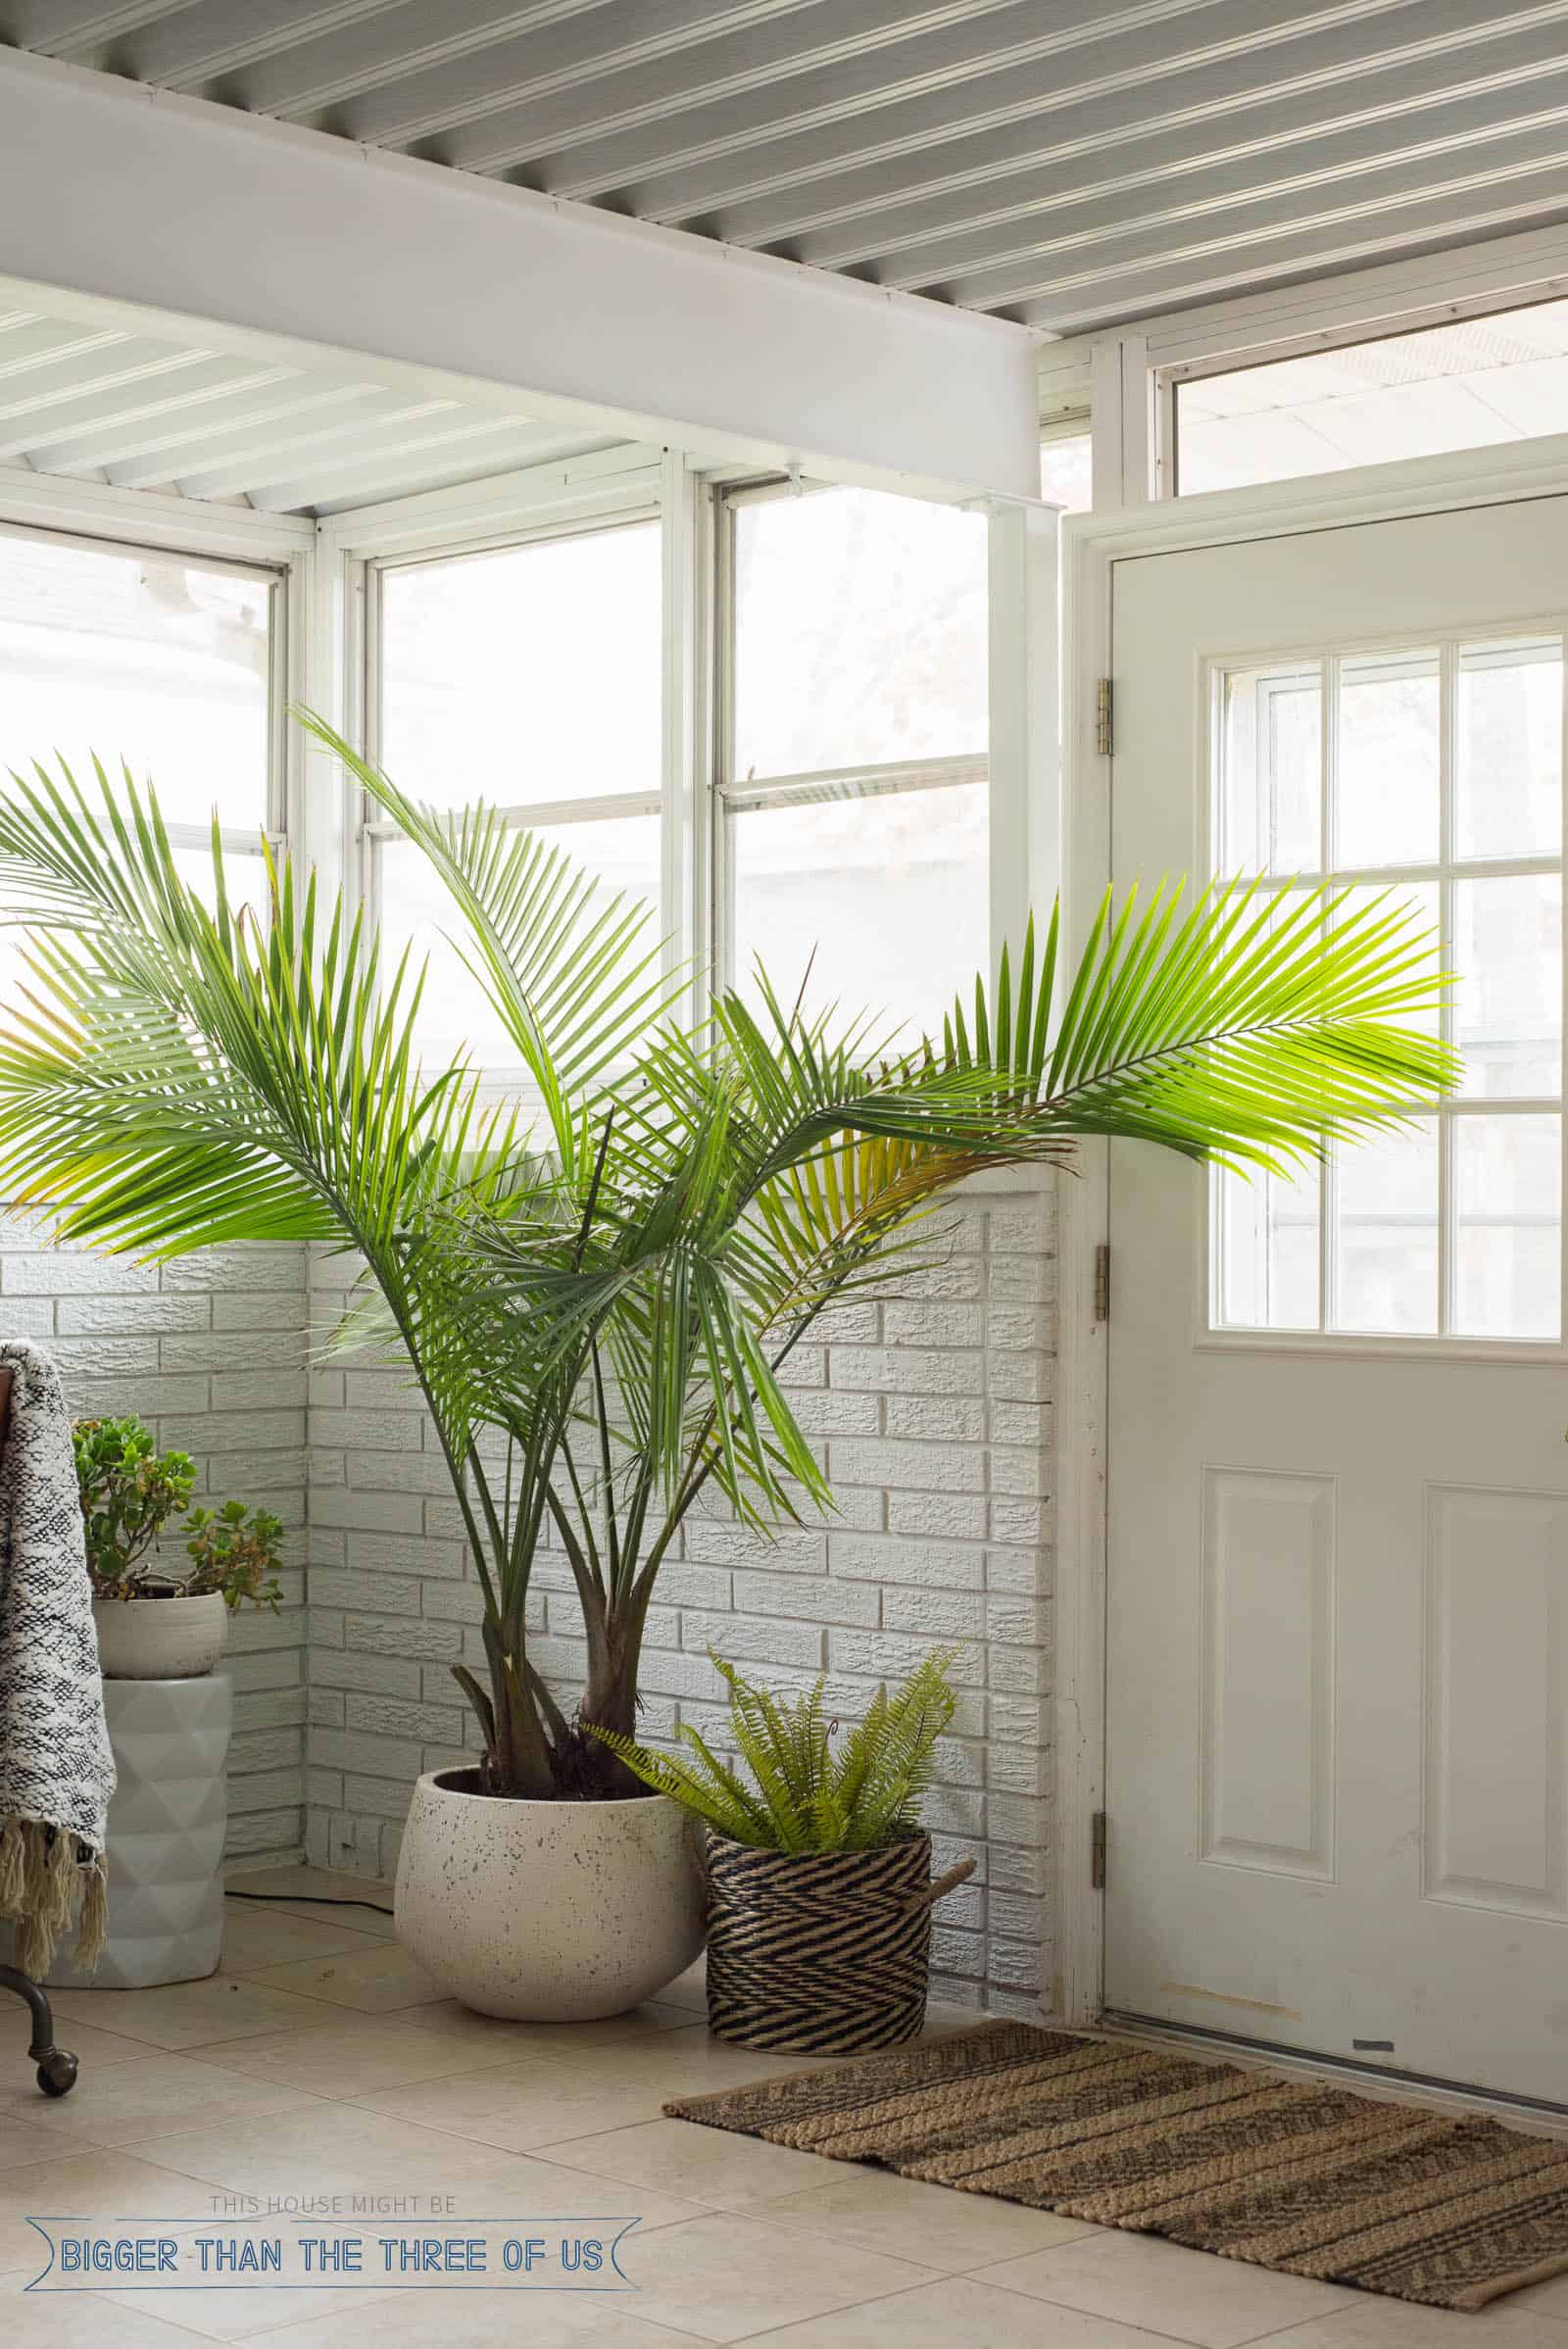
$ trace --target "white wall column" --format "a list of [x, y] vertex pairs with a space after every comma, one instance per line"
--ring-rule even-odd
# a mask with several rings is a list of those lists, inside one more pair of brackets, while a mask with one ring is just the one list
[[1031, 910], [1042, 933], [1060, 884], [1062, 832], [1058, 695], [1058, 532], [1056, 512], [1050, 507], [1019, 505], [995, 510], [989, 523], [989, 677], [991, 804], [991, 923], [993, 959], [1006, 941], [1016, 950]]

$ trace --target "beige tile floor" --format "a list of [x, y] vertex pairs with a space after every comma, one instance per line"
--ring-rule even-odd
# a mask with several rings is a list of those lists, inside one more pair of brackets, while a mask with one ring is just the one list
[[[662, 2118], [669, 2095], [799, 2068], [710, 2041], [695, 1975], [635, 2014], [581, 2028], [494, 2024], [448, 2001], [395, 1944], [389, 1919], [310, 1897], [378, 1889], [295, 1869], [246, 1882], [285, 1897], [265, 1907], [231, 1900], [222, 1967], [211, 1982], [145, 1992], [68, 1992], [57, 1999], [61, 2038], [83, 2058], [78, 2089], [56, 2103], [35, 2093], [21, 2010], [0, 2001], [0, 2342], [28, 2349], [189, 2349], [196, 2341], [278, 2341], [280, 2349], [676, 2349], [684, 2343], [764, 2342], [785, 2349], [1227, 2349], [1262, 2341], [1286, 2349], [1568, 2349], [1568, 2278], [1534, 2287], [1472, 2319], [1438, 2315]], [[462, 2288], [420, 2292], [111, 2292], [24, 2297], [38, 2255], [27, 2213], [202, 2221], [219, 2198], [348, 2194], [369, 2191], [435, 2198], [480, 2232], [498, 2214], [641, 2218], [622, 2256], [637, 2290], [611, 2298]], [[937, 2031], [968, 2019], [951, 2010], [932, 2016]]]

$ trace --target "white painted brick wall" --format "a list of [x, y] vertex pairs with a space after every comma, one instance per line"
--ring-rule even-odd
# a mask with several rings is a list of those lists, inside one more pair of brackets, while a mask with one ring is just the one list
[[[715, 1510], [693, 1516], [659, 1584], [644, 1654], [644, 1735], [662, 1740], [684, 1719], [721, 1739], [728, 1722], [708, 1647], [788, 1688], [827, 1672], [830, 1699], [846, 1720], [857, 1718], [882, 1676], [903, 1673], [934, 1643], [956, 1643], [960, 1705], [927, 1808], [941, 1865], [972, 1855], [976, 1876], [936, 1912], [935, 1968], [941, 1994], [1005, 2011], [1033, 2012], [1047, 1975], [1046, 1850], [1050, 1793], [1050, 1499], [1047, 1485], [1054, 1307], [1053, 1190], [1038, 1178], [996, 1177], [974, 1186], [943, 1223], [942, 1260], [841, 1312], [827, 1341], [800, 1347], [787, 1366], [792, 1396], [825, 1462], [840, 1503], [837, 1516], [761, 1542]], [[454, 1656], [481, 1664], [477, 1593], [442, 1463], [416, 1401], [396, 1372], [344, 1369], [311, 1379], [308, 1853], [316, 1863], [390, 1875], [415, 1775], [473, 1755], [477, 1736], [448, 1670]], [[533, 1597], [534, 1661], [566, 1691], [579, 1686], [584, 1645], [564, 1559], [544, 1557]], [[317, 1314], [342, 1302], [343, 1262], [322, 1256], [310, 1267]]]
[[37, 1219], [11, 1213], [0, 1220], [0, 1335], [36, 1340], [60, 1366], [69, 1407], [78, 1416], [137, 1413], [147, 1420], [161, 1448], [184, 1449], [196, 1459], [198, 1498], [235, 1497], [274, 1510], [287, 1530], [283, 1607], [278, 1617], [247, 1608], [230, 1621], [227, 1665], [235, 1689], [235, 1734], [230, 1757], [228, 1856], [233, 1859], [294, 1858], [302, 1850], [304, 1798], [306, 1485], [305, 1250], [300, 1248], [222, 1248], [157, 1270], [79, 1249], [50, 1247]]

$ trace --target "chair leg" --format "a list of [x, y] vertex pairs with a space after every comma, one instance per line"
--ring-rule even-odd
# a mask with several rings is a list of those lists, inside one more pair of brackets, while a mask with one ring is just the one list
[[46, 2095], [58, 2097], [69, 2093], [77, 2079], [77, 2057], [54, 2043], [52, 2011], [44, 1990], [26, 1975], [8, 1965], [0, 1965], [0, 1990], [10, 1991], [24, 2001], [31, 2017], [32, 2034], [28, 2053], [37, 2062], [37, 2083]]

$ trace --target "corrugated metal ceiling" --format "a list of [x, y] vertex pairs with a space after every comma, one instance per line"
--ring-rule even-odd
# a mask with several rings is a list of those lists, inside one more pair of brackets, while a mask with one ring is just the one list
[[1217, 296], [1568, 217], [1568, 0], [0, 0], [0, 39], [58, 58], [1063, 332], [1115, 321]]
[[0, 465], [21, 465], [43, 473], [252, 506], [265, 512], [321, 514], [603, 448], [607, 442], [450, 400], [420, 398], [324, 371], [304, 372], [20, 310], [0, 310]]

